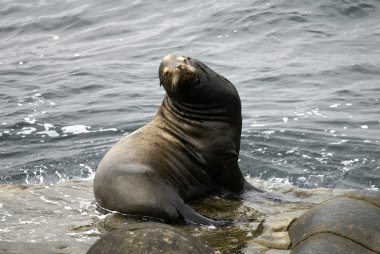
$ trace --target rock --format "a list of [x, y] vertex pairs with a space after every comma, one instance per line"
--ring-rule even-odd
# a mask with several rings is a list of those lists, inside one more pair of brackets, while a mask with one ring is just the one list
[[293, 223], [289, 229], [289, 233], [292, 243], [293, 254], [314, 253], [380, 253], [380, 208], [376, 206], [380, 200], [380, 193], [370, 192], [360, 192], [356, 193], [350, 193], [345, 196], [331, 199], [323, 203], [308, 211]]
[[376, 254], [373, 252], [352, 241], [330, 233], [321, 233], [308, 238], [303, 241], [293, 249], [291, 253], [296, 254], [316, 254], [334, 253], [339, 254], [337, 253], [352, 254]]
[[82, 243], [74, 242], [47, 242], [43, 243], [43, 242], [39, 243], [23, 242], [14, 242], [0, 241], [0, 254], [83, 254], [89, 249], [90, 245]]
[[257, 243], [268, 248], [281, 249], [285, 250], [289, 248], [291, 242], [288, 234], [287, 229], [290, 223], [302, 215], [305, 211], [302, 210], [290, 212], [269, 216], [263, 220], [262, 225], [262, 231], [257, 237], [250, 241], [256, 243]]
[[95, 242], [93, 246], [88, 250], [87, 254], [95, 254], [110, 253], [114, 254], [131, 253], [210, 253], [214, 253], [211, 249], [205, 246], [202, 241], [175, 227], [160, 223], [147, 222], [128, 225], [121, 229], [113, 231], [105, 235]]
[[290, 243], [289, 237], [287, 232], [270, 232], [272, 233], [268, 233], [261, 235], [255, 239], [254, 238], [254, 242], [258, 243], [269, 248], [282, 249], [286, 249], [289, 247]]

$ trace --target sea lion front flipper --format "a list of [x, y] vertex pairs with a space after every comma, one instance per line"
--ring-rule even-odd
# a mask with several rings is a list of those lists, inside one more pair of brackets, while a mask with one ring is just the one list
[[224, 221], [214, 220], [212, 219], [200, 214], [193, 210], [193, 208], [187, 204], [184, 203], [179, 211], [178, 211], [183, 218], [186, 223], [191, 224], [201, 224], [205, 225], [222, 226], [232, 224], [232, 222], [230, 221], [222, 220]]

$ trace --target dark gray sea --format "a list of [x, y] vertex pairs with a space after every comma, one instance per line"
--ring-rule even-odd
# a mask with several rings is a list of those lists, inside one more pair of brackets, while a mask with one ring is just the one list
[[243, 124], [240, 166], [246, 176], [309, 188], [318, 187], [380, 189], [380, 0], [323, 0], [317, 1], [297, 0], [253, 0], [231, 1], [220, 0], [168, 1], [31, 0], [0, 0], [0, 183], [55, 183], [71, 179], [92, 178], [101, 157], [117, 140], [150, 121], [162, 102], [164, 91], [159, 85], [158, 68], [161, 58], [167, 54], [179, 54], [199, 59], [234, 83], [241, 96], [243, 111]]

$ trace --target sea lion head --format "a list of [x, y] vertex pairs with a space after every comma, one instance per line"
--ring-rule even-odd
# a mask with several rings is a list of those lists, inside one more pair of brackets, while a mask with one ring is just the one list
[[184, 86], [188, 86], [195, 85], [198, 81], [198, 74], [196, 69], [191, 62], [191, 58], [186, 57], [182, 56], [170, 55], [166, 55], [162, 60], [160, 65], [159, 70], [160, 85], [162, 85], [166, 91], [168, 95], [174, 96], [179, 94], [182, 89], [183, 91]]
[[170, 99], [193, 104], [225, 104], [233, 104], [240, 108], [240, 99], [236, 89], [231, 82], [211, 69], [206, 65], [200, 61], [186, 56], [167, 55], [163, 58], [159, 67], [159, 71], [160, 85], [162, 85]]

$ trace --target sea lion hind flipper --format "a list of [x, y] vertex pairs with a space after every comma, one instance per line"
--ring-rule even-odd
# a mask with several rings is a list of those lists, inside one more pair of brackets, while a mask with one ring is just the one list
[[232, 223], [233, 222], [224, 220], [222, 221], [218, 220], [214, 220], [198, 213], [191, 208], [192, 207], [187, 204], [183, 204], [178, 212], [179, 212], [183, 219], [187, 224], [201, 224], [205, 225], [222, 226], [232, 224]]

